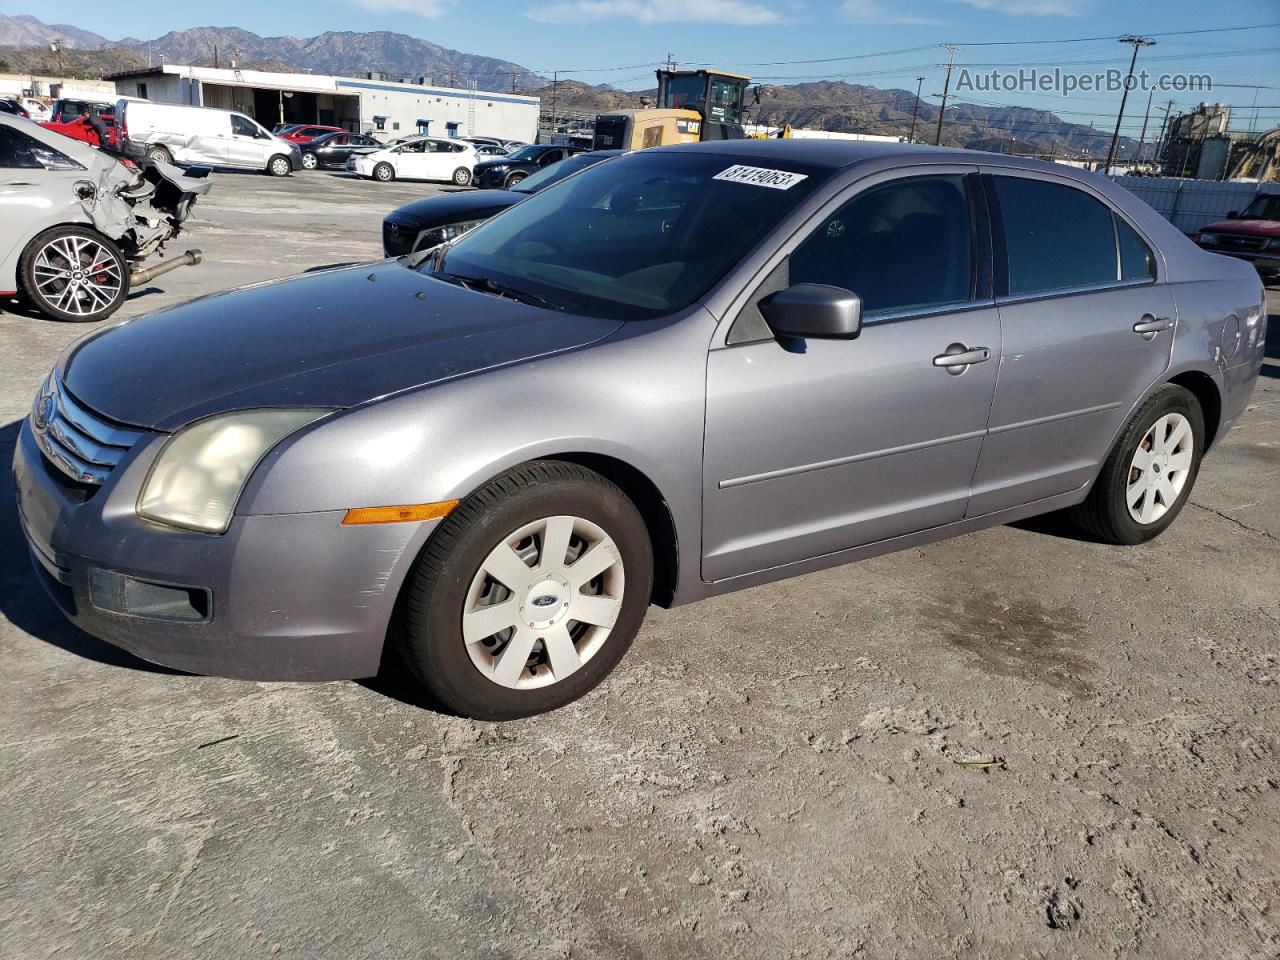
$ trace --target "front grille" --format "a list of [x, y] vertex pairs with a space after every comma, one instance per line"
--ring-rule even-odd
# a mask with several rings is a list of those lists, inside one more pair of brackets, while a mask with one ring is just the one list
[[419, 229], [411, 224], [400, 223], [388, 219], [383, 221], [383, 238], [384, 250], [387, 256], [400, 256], [411, 252]]
[[1210, 234], [1205, 237], [1212, 246], [1222, 250], [1244, 252], [1259, 252], [1264, 248], [1267, 238], [1238, 234]]
[[37, 443], [47, 460], [62, 472], [79, 483], [101, 485], [133, 445], [145, 434], [141, 431], [112, 422], [90, 411], [69, 393], [56, 375], [52, 375], [36, 400], [32, 415], [32, 426]]

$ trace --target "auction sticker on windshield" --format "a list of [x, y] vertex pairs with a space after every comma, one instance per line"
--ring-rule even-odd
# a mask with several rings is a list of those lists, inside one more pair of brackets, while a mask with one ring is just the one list
[[755, 167], [743, 165], [734, 165], [715, 175], [713, 179], [749, 184], [785, 190], [806, 179], [808, 175], [781, 170]]

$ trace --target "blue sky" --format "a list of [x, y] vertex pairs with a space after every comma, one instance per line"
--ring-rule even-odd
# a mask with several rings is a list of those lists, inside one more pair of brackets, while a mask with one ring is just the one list
[[[956, 56], [959, 64], [1027, 64], [1084, 73], [1127, 65], [1130, 48], [1112, 40], [1061, 42], [1073, 38], [1112, 37], [1127, 33], [1156, 35], [1158, 45], [1142, 50], [1139, 61], [1155, 73], [1210, 72], [1216, 85], [1213, 94], [1157, 94], [1155, 100], [1190, 104], [1206, 99], [1237, 105], [1232, 126], [1247, 129], [1252, 119], [1251, 103], [1260, 104], [1258, 127], [1280, 124], [1280, 27], [1180, 36], [1158, 36], [1173, 32], [1280, 22], [1277, 0], [1217, 0], [1213, 2], [1114, 0], [485, 0], [221, 0], [216, 5], [165, 0], [62, 0], [51, 8], [0, 0], [0, 10], [73, 24], [114, 39], [129, 35], [146, 38], [197, 25], [238, 26], [262, 35], [310, 36], [327, 30], [391, 30], [414, 35], [446, 47], [507, 59], [548, 74], [556, 68], [577, 79], [637, 88], [651, 84], [653, 64], [671, 54], [679, 62], [732, 65], [762, 81], [780, 83], [829, 78], [884, 87], [914, 89], [916, 76], [925, 76], [923, 96], [942, 91], [941, 50], [915, 49], [945, 41], [970, 46]], [[1110, 130], [1120, 95], [1096, 91], [1069, 96], [1029, 93], [967, 93], [969, 99], [1036, 106]], [[1137, 135], [1146, 106], [1146, 95], [1131, 95], [1124, 132]], [[1034, 45], [978, 46], [996, 41], [1054, 41]], [[773, 63], [848, 57], [829, 63]]]

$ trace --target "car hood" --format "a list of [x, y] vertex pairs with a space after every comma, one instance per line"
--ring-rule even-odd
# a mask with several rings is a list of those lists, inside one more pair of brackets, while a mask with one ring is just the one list
[[77, 342], [64, 359], [62, 377], [71, 394], [100, 413], [125, 424], [169, 430], [203, 417], [238, 409], [275, 406], [350, 406], [393, 393], [588, 344], [618, 330], [618, 321], [568, 315], [454, 286], [413, 271], [395, 259], [269, 282], [213, 296], [114, 325]]
[[410, 223], [420, 228], [425, 228], [476, 219], [485, 219], [525, 198], [527, 194], [503, 190], [474, 190], [462, 192], [436, 195], [406, 204], [388, 215], [387, 220], [402, 223]]
[[475, 165], [474, 170], [478, 172], [497, 167], [524, 167], [535, 163], [535, 161], [521, 160], [513, 160], [509, 158], [492, 158], [492, 159], [481, 161]]
[[1280, 237], [1280, 221], [1264, 220], [1247, 220], [1235, 219], [1210, 223], [1200, 228], [1200, 232], [1224, 233], [1241, 235], [1258, 236], [1273, 238]]

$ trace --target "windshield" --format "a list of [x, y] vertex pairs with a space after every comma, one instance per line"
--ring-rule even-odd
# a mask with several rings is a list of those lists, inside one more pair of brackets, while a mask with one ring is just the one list
[[536, 160], [541, 153], [545, 152], [545, 149], [537, 146], [526, 146], [508, 155], [506, 159], [514, 161], [521, 161]]
[[1242, 219], [1273, 220], [1280, 220], [1280, 194], [1270, 194], [1256, 197], [1241, 214]]
[[608, 158], [579, 154], [555, 163], [533, 174], [511, 188], [514, 192], [534, 193], [575, 173]]
[[817, 185], [826, 173], [790, 162], [785, 170], [763, 170], [738, 164], [726, 155], [708, 153], [673, 153], [656, 150], [640, 152], [595, 165], [562, 184], [537, 193], [455, 241], [437, 261], [429, 258], [421, 268], [447, 281], [481, 280], [546, 301], [547, 306], [580, 314], [626, 320], [650, 319], [684, 309], [701, 297]]

